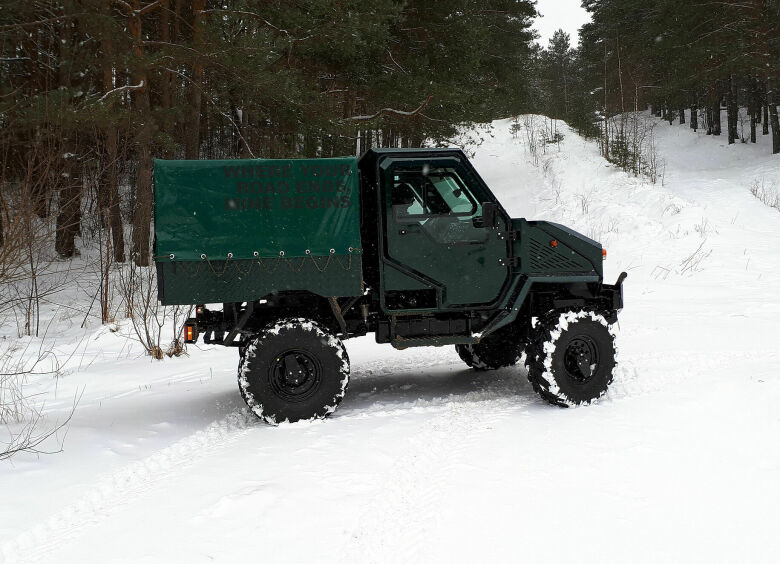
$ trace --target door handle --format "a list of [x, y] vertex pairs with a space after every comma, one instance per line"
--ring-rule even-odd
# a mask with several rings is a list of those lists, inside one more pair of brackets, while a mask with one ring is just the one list
[[421, 231], [419, 226], [417, 225], [411, 225], [398, 230], [398, 234], [401, 235], [405, 235], [413, 233], [420, 233]]

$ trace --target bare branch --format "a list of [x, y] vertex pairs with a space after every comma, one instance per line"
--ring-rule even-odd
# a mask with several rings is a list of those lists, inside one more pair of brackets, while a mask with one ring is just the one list
[[0, 26], [0, 32], [15, 29], [21, 29], [29, 27], [33, 27], [50, 23], [53, 23], [65, 20], [72, 19], [82, 16], [88, 16], [92, 14], [81, 13], [77, 14], [65, 14], [35, 21], [22, 23], [4, 25]]
[[412, 111], [404, 111], [391, 108], [383, 108], [371, 115], [354, 116], [346, 119], [343, 121], [369, 121], [375, 119], [384, 113], [388, 113], [398, 115], [404, 117], [414, 117], [421, 113], [424, 108], [428, 105], [433, 96], [429, 95], [425, 101], [416, 109]]
[[109, 96], [116, 93], [129, 90], [135, 90], [144, 88], [145, 85], [143, 80], [137, 85], [127, 85], [116, 88], [104, 94], [97, 102], [102, 102]]
[[390, 50], [388, 48], [387, 52], [391, 61], [405, 74], [409, 74], [407, 70], [402, 67], [394, 58]]
[[147, 5], [140, 9], [138, 13], [141, 15], [143, 15], [160, 6], [160, 0], [155, 0], [155, 1]]
[[[238, 10], [231, 10], [219, 9], [213, 8], [215, 9], [207, 9], [200, 12], [201, 14], [214, 13], [223, 13], [240, 15], [252, 17], [261, 21], [269, 27], [286, 36], [289, 40], [297, 42], [304, 41], [314, 37], [314, 35], [310, 35], [300, 38], [292, 37], [289, 31], [278, 27], [267, 20], [257, 13], [253, 12]], [[307, 30], [307, 34], [312, 30]]]
[[7, 460], [15, 455], [23, 452], [35, 454], [55, 454], [63, 451], [65, 436], [58, 440], [57, 450], [44, 450], [39, 447], [52, 436], [56, 435], [64, 428], [67, 435], [67, 427], [73, 416], [83, 393], [83, 390], [74, 397], [74, 402], [64, 421], [57, 423], [51, 428], [43, 431], [39, 431], [41, 421], [43, 416], [38, 411], [34, 418], [19, 431], [15, 433], [11, 432], [9, 440], [0, 451], [0, 460]]
[[127, 2], [123, 0], [114, 0], [115, 2], [123, 7], [130, 13], [134, 12], [134, 10], [132, 6]]
[[215, 13], [224, 13], [240, 15], [250, 16], [260, 20], [273, 29], [282, 33], [289, 36], [289, 32], [278, 27], [271, 23], [267, 20], [258, 14], [253, 12], [237, 10], [211, 9], [201, 10], [200, 14]]

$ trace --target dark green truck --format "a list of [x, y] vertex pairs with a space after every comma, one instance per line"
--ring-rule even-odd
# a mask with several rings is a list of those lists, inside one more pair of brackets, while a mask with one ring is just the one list
[[196, 317], [187, 321], [186, 339], [239, 348], [239, 388], [250, 409], [269, 423], [319, 418], [333, 412], [345, 394], [349, 377], [349, 360], [342, 340], [373, 333], [378, 343], [388, 343], [397, 348], [453, 345], [465, 363], [479, 371], [515, 365], [525, 353], [529, 381], [546, 401], [561, 406], [587, 404], [605, 394], [615, 367], [614, 325], [621, 307], [624, 272], [613, 286], [603, 282], [604, 251], [599, 243], [556, 223], [510, 218], [460, 149], [370, 150], [361, 157], [285, 160], [155, 161], [155, 253], [160, 303], [196, 305]]

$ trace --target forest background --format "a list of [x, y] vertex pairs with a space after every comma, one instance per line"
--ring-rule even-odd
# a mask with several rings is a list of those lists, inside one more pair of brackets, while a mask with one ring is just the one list
[[[85, 234], [102, 245], [101, 268], [131, 260], [141, 267], [152, 263], [153, 159], [277, 158], [357, 155], [372, 147], [412, 147], [450, 144], [460, 130], [503, 117], [534, 113], [565, 121], [584, 135], [601, 138], [602, 154], [628, 171], [645, 174], [635, 131], [632, 138], [625, 118], [631, 111], [648, 109], [670, 121], [685, 122], [721, 136], [721, 114], [725, 110], [729, 143], [755, 141], [757, 135], [773, 135], [773, 152], [780, 153], [777, 62], [780, 54], [780, 1], [582, 0], [593, 20], [580, 30], [579, 46], [561, 30], [543, 48], [534, 41], [535, 3], [529, 0], [153, 0], [4, 0], [0, 5], [0, 282], [28, 281], [41, 261], [74, 258]], [[748, 130], [740, 121], [739, 107], [750, 121]], [[557, 134], [552, 126], [548, 142]]]

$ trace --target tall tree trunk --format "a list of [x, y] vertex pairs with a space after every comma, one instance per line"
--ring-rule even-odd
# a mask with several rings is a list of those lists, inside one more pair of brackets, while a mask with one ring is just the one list
[[250, 158], [251, 155], [249, 145], [249, 137], [250, 133], [249, 122], [249, 114], [245, 105], [241, 112], [241, 123], [240, 127], [241, 135], [241, 151], [240, 155], [242, 159]]
[[769, 119], [772, 132], [772, 153], [776, 154], [780, 153], [780, 122], [778, 117], [777, 98], [776, 91], [774, 86], [774, 82], [771, 78], [767, 80], [767, 95]]
[[[160, 106], [162, 110], [162, 120], [161, 129], [164, 133], [171, 134], [171, 121], [170, 110], [172, 101], [171, 98], [171, 91], [172, 73], [166, 70], [161, 70], [160, 99]], [[160, 39], [164, 45], [171, 42], [170, 35], [170, 0], [160, 0]]]
[[[39, 58], [42, 56], [46, 57], [47, 53], [38, 44], [40, 31], [32, 29], [29, 33], [25, 33], [22, 43], [22, 51], [27, 58], [26, 65], [30, 92], [40, 92], [44, 90], [45, 74], [40, 70], [44, 65], [40, 65]], [[51, 191], [52, 187], [50, 182], [40, 181], [38, 175], [27, 174], [25, 192], [29, 197], [33, 213], [41, 219], [47, 218], [50, 212]], [[29, 139], [32, 146], [27, 158], [28, 170], [32, 170], [37, 166], [42, 165], [41, 158], [42, 146], [41, 127], [30, 128]], [[30, 3], [24, 7], [26, 21], [35, 21], [41, 18], [34, 3]]]
[[117, 262], [125, 262], [124, 236], [124, 230], [121, 216], [120, 201], [118, 186], [117, 164], [118, 160], [118, 133], [116, 127], [106, 127], [107, 168], [106, 177], [108, 197], [108, 212], [109, 226], [111, 231], [113, 250], [113, 260]]
[[762, 126], [762, 135], [769, 135], [769, 129], [768, 107], [767, 98], [767, 83], [765, 80], [761, 80], [759, 84], [759, 93], [758, 91], [759, 99], [759, 107], [758, 112], [761, 117], [760, 119]]
[[751, 143], [756, 143], [756, 135], [757, 125], [760, 118], [760, 108], [758, 88], [758, 84], [756, 79], [751, 76], [748, 80], [748, 94], [747, 98], [748, 102], [747, 109], [750, 121], [750, 139]]
[[682, 107], [678, 110], [680, 119], [680, 124], [683, 125], [686, 123], [685, 111], [683, 107]]
[[132, 0], [133, 12], [129, 15], [128, 29], [133, 39], [133, 53], [135, 57], [132, 81], [134, 85], [143, 84], [143, 88], [133, 89], [133, 103], [136, 115], [141, 121], [136, 140], [136, 193], [133, 220], [132, 253], [137, 266], [150, 266], [150, 234], [153, 199], [151, 177], [152, 160], [151, 155], [151, 128], [152, 130], [149, 96], [148, 79], [143, 58], [142, 29], [142, 17], [140, 11], [140, 0]]
[[760, 23], [759, 31], [757, 35], [762, 61], [762, 67], [766, 70], [765, 81], [765, 101], [768, 106], [768, 110], [765, 114], [764, 126], [765, 130], [767, 121], [772, 130], [772, 154], [780, 154], [780, 125], [778, 121], [778, 112], [777, 105], [780, 100], [777, 94], [776, 70], [777, 66], [776, 49], [773, 49], [772, 40], [777, 40], [777, 23], [772, 15], [772, 8], [768, 0], [762, 0], [753, 4], [756, 14], [756, 18]]
[[608, 74], [607, 73], [607, 46], [605, 41], [604, 48], [604, 158], [609, 161], [610, 155], [609, 138], [608, 101], [607, 97], [608, 93], [607, 84], [608, 86], [607, 78]]
[[5, 244], [5, 230], [4, 217], [6, 212], [5, 203], [3, 196], [3, 192], [2, 188], [5, 184], [4, 179], [0, 179], [0, 251]]
[[690, 128], [697, 132], [699, 127], [698, 112], [698, 106], [696, 101], [691, 106], [690, 113], [691, 111], [690, 124]]
[[180, 28], [181, 20], [181, 14], [182, 4], [183, 0], [175, 0], [174, 5], [174, 10], [173, 27], [174, 35], [173, 39], [174, 43], [180, 42], [181, 34]]
[[190, 93], [185, 143], [185, 159], [199, 159], [200, 129], [203, 79], [203, 67], [200, 51], [203, 47], [203, 33], [202, 12], [205, 8], [206, 0], [193, 0], [193, 48], [196, 52], [193, 61], [191, 83], [188, 88]]
[[[110, 230], [113, 248], [113, 259], [118, 262], [124, 262], [125, 258], [123, 225], [121, 220], [117, 170], [118, 158], [118, 132], [115, 123], [108, 123], [104, 129], [105, 155], [105, 163], [102, 170], [103, 174], [98, 191], [98, 199], [102, 217]], [[114, 88], [112, 57], [113, 53], [111, 34], [106, 34], [102, 41], [102, 52], [103, 90], [107, 92]]]
[[736, 134], [736, 117], [734, 111], [736, 105], [735, 100], [735, 93], [736, 85], [733, 76], [729, 76], [728, 85], [726, 96], [727, 124], [728, 144], [735, 144]]
[[26, 182], [25, 193], [30, 195], [31, 205], [33, 212], [39, 218], [44, 219], [48, 217], [50, 212], [50, 206], [51, 194], [48, 182], [41, 181], [40, 177], [36, 178], [33, 172], [37, 166], [42, 166], [43, 164], [38, 153], [42, 150], [40, 131], [36, 131], [32, 137], [34, 146], [38, 149], [34, 150], [28, 155], [28, 173], [25, 179]]
[[756, 133], [757, 129], [756, 114], [757, 113], [753, 112], [750, 117], [750, 139], [751, 143], [757, 143]]
[[763, 108], [762, 131], [762, 135], [769, 135], [769, 105], [764, 103]]
[[719, 97], [715, 103], [713, 107], [713, 135], [720, 136], [722, 131], [721, 120], [721, 105]]
[[56, 220], [55, 251], [62, 258], [72, 258], [75, 254], [75, 237], [79, 231], [82, 188], [82, 180], [79, 169], [78, 157], [69, 150], [77, 150], [74, 137], [69, 136], [65, 141], [65, 156], [62, 169], [64, 181], [59, 193], [58, 208], [58, 214]]
[[[62, 147], [57, 158], [61, 159], [61, 176], [63, 183], [59, 193], [58, 212], [56, 220], [55, 249], [58, 255], [63, 258], [72, 258], [75, 254], [75, 236], [79, 231], [82, 188], [82, 181], [80, 173], [76, 132], [70, 129], [70, 124], [64, 124], [62, 131]], [[73, 47], [73, 25], [69, 19], [63, 26], [62, 34], [59, 43], [59, 57], [58, 80], [60, 88], [67, 92], [72, 85], [71, 76], [71, 63]], [[66, 98], [61, 109], [61, 115], [67, 115], [69, 102]]]

